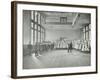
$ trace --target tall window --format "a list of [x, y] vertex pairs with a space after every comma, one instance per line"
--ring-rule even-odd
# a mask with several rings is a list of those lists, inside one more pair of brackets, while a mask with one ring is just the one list
[[91, 40], [91, 25], [89, 23], [89, 40]]
[[85, 40], [85, 28], [83, 28], [83, 37]]
[[45, 30], [43, 29], [41, 29], [41, 40], [44, 41], [45, 39]]
[[31, 44], [35, 44], [36, 42], [40, 42], [44, 41], [45, 37], [45, 30], [43, 26], [41, 24], [42, 19], [41, 18], [42, 15], [40, 13], [36, 11], [31, 11]]
[[34, 35], [35, 34], [34, 38], [35, 40], [35, 44], [37, 41], [37, 25], [35, 23], [34, 33], [35, 31]]
[[[34, 29], [34, 24], [35, 23], [31, 22], [31, 43], [33, 46], [34, 40], [33, 39], [34, 35], [32, 34], [34, 34], [33, 27]], [[31, 19], [33, 22], [34, 18], [34, 11], [31, 11]]]
[[84, 40], [90, 40], [91, 32], [91, 28], [90, 24], [88, 25], [83, 28], [83, 32]]

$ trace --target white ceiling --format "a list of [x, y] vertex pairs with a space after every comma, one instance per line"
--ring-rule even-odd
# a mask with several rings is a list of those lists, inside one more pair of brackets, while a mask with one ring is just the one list
[[[90, 14], [84, 13], [79, 13], [65, 12], [40, 12], [46, 16], [46, 25], [44, 22], [43, 26], [47, 29], [54, 29], [59, 30], [72, 29], [78, 29], [84, 27], [82, 25], [91, 23], [90, 22]], [[60, 17], [67, 17], [67, 23], [65, 24], [61, 24], [60, 21]]]

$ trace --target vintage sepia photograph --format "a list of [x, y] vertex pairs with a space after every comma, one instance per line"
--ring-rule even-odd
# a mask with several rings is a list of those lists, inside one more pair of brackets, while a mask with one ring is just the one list
[[81, 74], [88, 74], [97, 73], [97, 22], [97, 6], [76, 5], [62, 4], [42, 3], [31, 2], [13, 1], [11, 7], [12, 5], [12, 16], [11, 20], [12, 24], [11, 29], [12, 34], [11, 43], [12, 44], [11, 67], [12, 78], [19, 78], [36, 77], [57, 76]]

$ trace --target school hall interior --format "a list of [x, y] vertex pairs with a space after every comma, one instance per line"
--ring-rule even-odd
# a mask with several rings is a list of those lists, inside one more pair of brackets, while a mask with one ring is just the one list
[[[90, 13], [86, 13], [68, 12], [62, 12], [46, 11], [28, 10], [23, 10], [23, 69], [31, 69], [50, 68], [56, 68], [73, 67], [77, 67], [90, 66], [91, 64], [91, 36], [91, 15]], [[70, 46], [71, 43], [71, 48]]]

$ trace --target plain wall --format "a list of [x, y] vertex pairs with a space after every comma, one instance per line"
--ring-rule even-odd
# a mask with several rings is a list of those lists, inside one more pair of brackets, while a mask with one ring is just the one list
[[60, 37], [64, 37], [68, 39], [69, 40], [76, 40], [74, 39], [78, 40], [76, 39], [81, 39], [82, 37], [83, 36], [81, 31], [79, 30], [81, 29], [74, 29], [76, 30], [71, 29], [68, 29], [64, 30], [46, 30], [46, 40], [49, 41], [54, 41], [58, 39], [60, 39]]
[[30, 42], [31, 38], [31, 27], [30, 29], [31, 25], [31, 11], [27, 10], [23, 10], [23, 40], [24, 44], [28, 44]]

